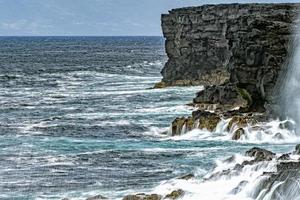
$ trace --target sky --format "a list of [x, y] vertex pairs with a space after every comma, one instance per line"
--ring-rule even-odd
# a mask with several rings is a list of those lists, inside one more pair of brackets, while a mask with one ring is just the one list
[[205, 4], [232, 3], [254, 3], [263, 2], [267, 3], [290, 2], [300, 2], [300, 0], [266, 0], [262, 1], [258, 0], [0, 0], [0, 36], [67, 36], [74, 36], [78, 35], [85, 36], [91, 35], [96, 36], [162, 36], [160, 22], [160, 17], [162, 13], [167, 13], [169, 9], [189, 6], [197, 6]]

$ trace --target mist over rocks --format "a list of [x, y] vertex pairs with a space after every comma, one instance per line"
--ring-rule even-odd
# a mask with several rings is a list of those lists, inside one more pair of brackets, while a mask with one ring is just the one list
[[[300, 177], [300, 159], [296, 152], [281, 154], [277, 154], [266, 149], [255, 147], [245, 152], [244, 156], [240, 155], [234, 155], [224, 160], [220, 160], [212, 170], [200, 181], [194, 182], [189, 179], [185, 179], [179, 180], [190, 184], [188, 188], [183, 184], [179, 185], [189, 190], [193, 185], [197, 190], [206, 189], [213, 185], [217, 186], [221, 184], [226, 184], [223, 196], [214, 196], [215, 199], [236, 199], [282, 199], [286, 200], [290, 199], [294, 199], [300, 195], [299, 179]], [[149, 200], [172, 199], [196, 199], [189, 192], [182, 189], [177, 189], [165, 195], [157, 194], [147, 194], [143, 193], [125, 196], [122, 200]], [[218, 188], [214, 188], [217, 195]], [[298, 144], [295, 149], [299, 149], [299, 145]], [[209, 198], [202, 196], [204, 200]]]

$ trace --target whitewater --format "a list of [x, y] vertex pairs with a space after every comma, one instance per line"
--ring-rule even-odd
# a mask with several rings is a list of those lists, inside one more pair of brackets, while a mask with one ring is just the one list
[[[171, 138], [167, 133], [171, 122], [178, 116], [189, 116], [194, 108], [187, 105], [202, 87], [173, 87], [161, 89], [150, 89], [153, 85], [161, 80], [160, 72], [166, 60], [163, 37], [17, 37], [0, 38], [0, 58], [3, 62], [0, 71], [0, 111], [0, 199], [83, 199], [100, 194], [111, 199], [120, 199], [125, 195], [143, 192], [165, 194], [175, 189], [182, 189], [187, 192], [183, 199], [255, 199], [254, 193], [263, 171], [274, 170], [274, 162], [262, 163], [252, 166], [237, 174], [206, 180], [212, 174], [231, 168], [236, 164], [252, 158], [244, 156], [245, 151], [256, 146], [279, 153], [292, 152], [298, 139], [293, 131], [282, 128], [280, 124], [284, 122], [277, 119], [260, 125], [265, 129], [259, 130], [249, 126], [240, 141], [234, 141], [230, 139], [234, 130], [227, 131], [228, 120], [221, 121], [214, 133], [203, 130], [196, 130]], [[238, 193], [232, 193], [241, 181], [250, 182]], [[176, 178], [190, 173], [194, 174], [195, 178], [188, 180], [180, 180]], [[224, 160], [232, 155], [236, 157], [229, 163]], [[283, 138], [275, 137], [280, 132]]]

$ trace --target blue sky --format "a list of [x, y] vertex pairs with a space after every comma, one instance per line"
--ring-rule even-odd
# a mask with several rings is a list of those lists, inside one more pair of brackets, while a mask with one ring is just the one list
[[91, 35], [96, 35], [98, 36], [105, 35], [109, 36], [114, 35], [161, 35], [160, 18], [161, 13], [167, 13], [168, 10], [178, 7], [202, 5], [207, 3], [211, 4], [237, 2], [241, 3], [274, 2], [300, 2], [300, 0], [266, 0], [262, 1], [244, 0], [170, 0], [0, 0], [0, 35]]

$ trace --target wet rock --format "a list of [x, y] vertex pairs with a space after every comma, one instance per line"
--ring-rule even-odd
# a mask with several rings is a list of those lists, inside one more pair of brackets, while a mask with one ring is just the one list
[[214, 131], [217, 125], [221, 120], [221, 117], [217, 114], [206, 111], [198, 110], [192, 113], [192, 117], [184, 118], [186, 117], [180, 117], [175, 119], [172, 123], [172, 131], [171, 135], [174, 136], [183, 134], [194, 129], [206, 129], [211, 132]]
[[158, 89], [167, 87], [166, 83], [162, 81], [160, 82], [155, 84], [154, 88], [157, 88]]
[[238, 186], [233, 189], [230, 193], [232, 194], [236, 194], [240, 192], [248, 183], [248, 181], [241, 181], [238, 185]]
[[248, 100], [243, 97], [235, 84], [226, 84], [222, 85], [218, 85], [220, 86], [214, 85], [210, 86], [206, 86], [205, 89], [197, 93], [196, 98], [192, 99], [195, 104], [202, 104], [206, 103], [207, 104], [222, 105], [222, 108], [220, 105], [219, 108], [221, 110], [230, 110], [239, 107], [248, 107]]
[[[267, 195], [269, 199], [280, 199], [283, 197], [282, 194], [284, 194], [284, 200], [285, 199], [293, 199], [298, 196], [299, 196], [299, 192], [300, 188], [298, 181], [300, 178], [300, 162], [290, 161], [292, 162], [281, 162], [277, 164], [277, 171], [275, 172], [270, 172], [263, 174], [269, 178], [265, 178], [261, 184], [263, 189], [264, 189], [262, 193], [260, 195], [261, 198], [263, 198]], [[277, 184], [280, 183], [280, 185]]]
[[300, 144], [297, 144], [295, 148], [295, 152], [294, 153], [298, 155], [300, 155]]
[[206, 129], [212, 132], [213, 131], [214, 131], [217, 125], [221, 120], [220, 116], [217, 114], [206, 111], [198, 110], [196, 112], [195, 110], [192, 114], [194, 121], [198, 121], [199, 123], [199, 124], [198, 128], [202, 129]]
[[278, 156], [278, 160], [289, 160], [290, 158], [290, 154], [282, 154], [279, 158]]
[[181, 189], [177, 189], [179, 190], [175, 190], [170, 193], [171, 194], [166, 195], [164, 199], [170, 199], [174, 200], [182, 197], [183, 195], [184, 197], [185, 192]]
[[284, 138], [282, 134], [281, 133], [277, 133], [272, 137], [275, 139], [279, 140], [283, 140]]
[[244, 136], [245, 134], [245, 132], [243, 128], [240, 128], [238, 129], [233, 133], [232, 140], [239, 140], [243, 134]]
[[279, 128], [284, 129], [291, 130], [295, 130], [295, 124], [293, 122], [289, 121], [284, 121], [286, 122], [282, 122], [279, 124]]
[[233, 163], [231, 162], [235, 161], [235, 156], [231, 156], [223, 161], [226, 163]]
[[162, 198], [162, 196], [155, 194], [151, 194], [139, 193], [141, 194], [132, 195], [128, 195], [123, 198], [123, 200], [161, 200]]
[[101, 195], [95, 195], [97, 196], [90, 197], [85, 200], [104, 200], [109, 199]]
[[172, 123], [172, 131], [171, 135], [174, 136], [184, 134], [184, 133], [189, 131], [193, 129], [193, 128], [197, 128], [194, 123], [195, 123], [195, 121], [192, 117], [184, 118], [186, 117], [182, 117], [180, 118], [176, 118]]
[[194, 174], [188, 174], [184, 175], [180, 177], [178, 177], [178, 179], [189, 180], [195, 178]]
[[276, 154], [270, 151], [263, 149], [255, 147], [247, 151], [246, 152], [246, 156], [254, 157], [255, 159], [255, 161], [268, 161], [272, 160], [275, 156]]
[[176, 118], [172, 123], [172, 136], [181, 135], [184, 124], [185, 124], [186, 118], [182, 117], [183, 118]]
[[226, 101], [228, 105], [236, 105], [240, 103], [237, 97], [241, 96], [247, 103], [252, 111], [264, 112], [264, 105], [273, 101], [277, 94], [273, 92], [279, 76], [279, 72], [284, 70], [284, 66], [288, 53], [290, 37], [294, 26], [293, 22], [299, 10], [299, 4], [222, 4], [220, 5], [205, 5], [197, 7], [174, 9], [167, 14], [162, 15], [162, 24], [163, 34], [166, 39], [166, 52], [169, 58], [162, 71], [163, 81], [168, 85], [193, 85], [197, 84], [209, 86], [195, 98], [195, 102], [200, 103], [207, 103], [225, 105]]
[[228, 129], [229, 132], [232, 128], [236, 127], [240, 129], [241, 128], [245, 128], [248, 124], [249, 123], [251, 122], [252, 124], [253, 118], [248, 116], [244, 116], [240, 115], [242, 116], [233, 116], [231, 120], [229, 121], [227, 129]]

